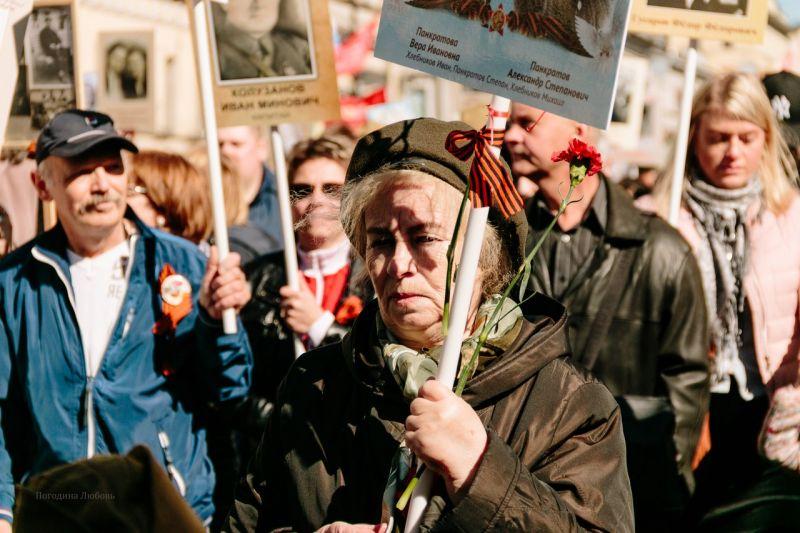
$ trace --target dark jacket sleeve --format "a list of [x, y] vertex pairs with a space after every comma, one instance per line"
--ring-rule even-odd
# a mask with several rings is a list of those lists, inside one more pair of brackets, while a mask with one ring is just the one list
[[[598, 383], [586, 383], [563, 399], [561, 411], [553, 415], [556, 425], [545, 450], [550, 450], [530, 468], [526, 467], [518, 454], [490, 430], [488, 446], [466, 495], [453, 510], [440, 521], [434, 531], [482, 532], [487, 531], [535, 531], [539, 532], [596, 531], [633, 532], [633, 514], [631, 490], [625, 463], [625, 448], [618, 406], [606, 388]], [[526, 445], [532, 439], [549, 438], [542, 435], [532, 435], [530, 431], [525, 437]]]
[[691, 462], [709, 401], [709, 364], [708, 355], [709, 343], [707, 315], [701, 277], [696, 261], [691, 251], [687, 251], [664, 294], [664, 315], [667, 319], [660, 341], [659, 371], [666, 388], [675, 416], [675, 430], [674, 439], [678, 456], [677, 461], [690, 489], [693, 489]]
[[287, 514], [286, 519], [287, 524], [279, 524], [269, 523], [278, 520], [276, 516], [279, 512], [271, 512], [263, 507], [266, 501], [272, 510], [288, 509], [283, 499], [281, 490], [270, 490], [270, 487], [288, 487], [288, 478], [285, 474], [283, 462], [279, 458], [279, 453], [276, 448], [279, 442], [280, 414], [270, 417], [261, 441], [250, 463], [245, 475], [240, 481], [236, 491], [235, 499], [222, 530], [226, 532], [281, 531], [292, 531]]

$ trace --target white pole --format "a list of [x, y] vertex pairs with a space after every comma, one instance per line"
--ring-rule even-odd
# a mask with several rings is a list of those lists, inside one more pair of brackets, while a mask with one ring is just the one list
[[[211, 56], [209, 45], [209, 34], [205, 11], [205, 5], [203, 0], [190, 0], [194, 2], [192, 9], [193, 21], [195, 29], [198, 71], [202, 101], [204, 124], [208, 155], [208, 162], [214, 229], [214, 238], [218, 251], [220, 263], [229, 253], [229, 245], [223, 192], [221, 168], [214, 99], [214, 89], [212, 81]], [[225, 309], [222, 316], [224, 333], [233, 335], [237, 330], [236, 314], [234, 309]]]
[[681, 203], [685, 171], [685, 165], [688, 147], [688, 139], [697, 66], [697, 52], [694, 46], [690, 46], [687, 52], [682, 99], [681, 103], [679, 128], [675, 148], [675, 157], [673, 164], [668, 220], [671, 225], [677, 226]]
[[[482, 244], [489, 212], [489, 206], [470, 210], [458, 271], [453, 293], [449, 330], [443, 347], [436, 378], [446, 387], [452, 389], [461, 357], [461, 346], [463, 341]], [[414, 490], [410, 500], [404, 533], [418, 533], [421, 519], [428, 504], [434, 475], [430, 469], [426, 469]], [[510, 100], [494, 95], [490, 111], [506, 114], [510, 107]], [[487, 125], [495, 130], [504, 130], [506, 125], [506, 116], [490, 116]], [[492, 147], [492, 152], [495, 157], [499, 157], [500, 147]]]
[[[276, 179], [277, 195], [281, 225], [281, 231], [284, 244], [284, 256], [286, 271], [287, 285], [294, 290], [299, 290], [299, 280], [296, 245], [294, 234], [293, 221], [289, 199], [288, 176], [286, 166], [285, 152], [282, 138], [277, 128], [273, 127], [271, 131], [271, 137]], [[297, 335], [293, 335], [295, 359], [305, 352], [305, 348]]]

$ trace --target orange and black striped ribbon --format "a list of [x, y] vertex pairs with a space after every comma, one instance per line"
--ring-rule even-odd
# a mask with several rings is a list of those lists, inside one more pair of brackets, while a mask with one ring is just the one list
[[504, 217], [509, 218], [522, 209], [523, 203], [506, 168], [502, 164], [491, 152], [490, 145], [497, 146], [502, 146], [505, 134], [504, 130], [491, 130], [484, 128], [480, 132], [475, 130], [459, 130], [451, 132], [446, 139], [445, 148], [456, 157], [463, 161], [467, 161], [470, 157], [474, 157], [470, 170], [470, 198], [472, 206], [477, 208], [482, 207], [494, 206], [498, 208]]

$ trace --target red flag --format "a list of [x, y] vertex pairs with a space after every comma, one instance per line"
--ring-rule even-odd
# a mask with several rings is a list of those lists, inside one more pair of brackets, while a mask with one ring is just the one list
[[357, 74], [363, 70], [364, 64], [373, 50], [374, 50], [378, 19], [372, 22], [350, 34], [335, 50], [335, 62], [337, 74]]
[[368, 106], [386, 103], [385, 87], [382, 87], [377, 90], [365, 96], [344, 96], [340, 98], [340, 105], [342, 121], [350, 126], [357, 127], [363, 126], [367, 121], [366, 115]]

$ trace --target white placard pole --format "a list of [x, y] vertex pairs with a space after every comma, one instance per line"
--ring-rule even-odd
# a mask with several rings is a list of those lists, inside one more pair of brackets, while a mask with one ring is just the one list
[[[470, 209], [464, 242], [454, 287], [449, 326], [438, 368], [436, 379], [446, 387], [452, 390], [461, 356], [461, 348], [465, 332], [475, 279], [489, 212], [489, 207]], [[434, 475], [430, 469], [426, 469], [422, 475], [411, 496], [404, 533], [417, 533], [425, 510], [427, 508]], [[504, 130], [506, 126], [506, 114], [510, 108], [510, 102], [507, 98], [493, 96], [487, 127], [497, 130]], [[500, 157], [500, 148], [492, 146], [491, 150], [494, 157]], [[502, 116], [491, 115], [493, 111]]]
[[669, 202], [668, 221], [673, 226], [677, 226], [681, 203], [685, 172], [685, 166], [688, 147], [688, 140], [697, 67], [697, 52], [694, 46], [690, 46], [687, 53], [684, 75], [684, 81], [680, 112], [680, 119], [674, 154], [671, 189]]
[[[296, 247], [290, 201], [286, 163], [285, 152], [282, 138], [277, 128], [273, 127], [271, 131], [271, 137], [276, 179], [277, 196], [281, 223], [281, 232], [284, 244], [284, 256], [287, 285], [293, 290], [299, 290], [299, 273]], [[297, 358], [305, 352], [305, 348], [296, 334], [293, 334], [295, 358]]]
[[[211, 63], [212, 59], [209, 44], [209, 33], [205, 10], [205, 4], [203, 0], [190, 0], [193, 2], [191, 11], [195, 31], [198, 73], [202, 103], [205, 133], [208, 156], [208, 165], [213, 217], [214, 237], [218, 252], [219, 262], [223, 261], [229, 253], [229, 246], [222, 180], [221, 166], [217, 128], [213, 81]], [[234, 309], [225, 309], [222, 316], [224, 333], [233, 334], [237, 332], [236, 314]]]

